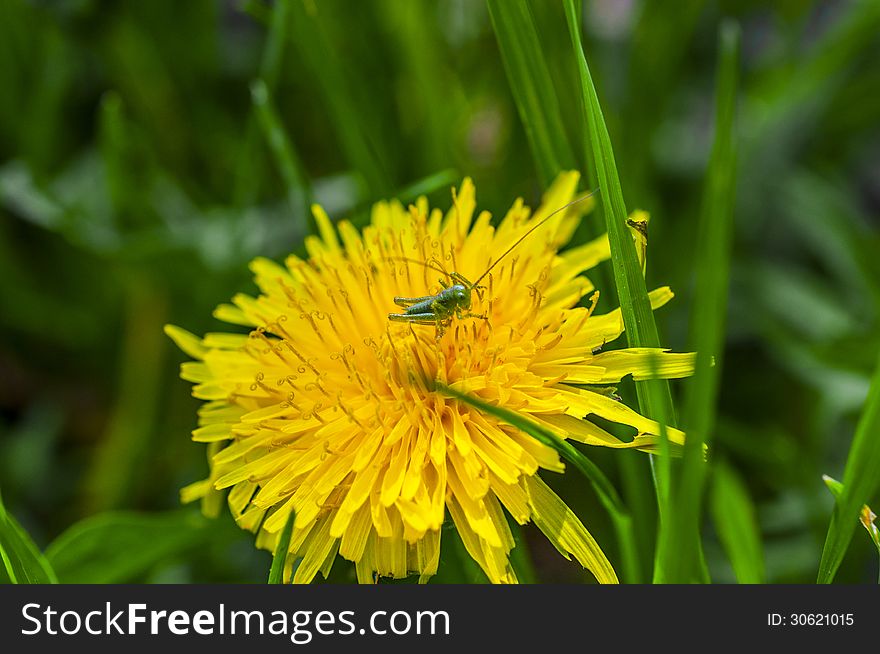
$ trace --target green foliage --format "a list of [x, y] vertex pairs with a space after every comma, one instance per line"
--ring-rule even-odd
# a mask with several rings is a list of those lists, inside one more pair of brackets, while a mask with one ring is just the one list
[[[632, 347], [659, 347], [660, 340], [648, 296], [643, 271], [627, 221], [628, 215], [610, 137], [582, 45], [577, 8], [573, 0], [566, 0], [565, 12], [578, 69], [588, 147], [592, 152], [605, 215], [608, 237], [610, 243], [612, 267], [628, 344]], [[668, 384], [664, 379], [636, 383], [636, 390], [642, 413], [665, 425], [674, 423], [674, 409]], [[655, 471], [655, 486], [662, 520], [664, 513], [669, 514], [670, 492], [669, 454], [664, 431], [661, 447], [661, 464]]]
[[257, 113], [258, 121], [268, 145], [274, 157], [288, 191], [288, 200], [293, 216], [301, 223], [309, 220], [310, 193], [308, 187], [308, 183], [302, 170], [302, 166], [282, 126], [269, 94], [269, 87], [262, 79], [252, 83], [251, 94]]
[[528, 3], [524, 0], [488, 0], [488, 7], [508, 78], [539, 174], [542, 185], [547, 188], [560, 170], [574, 168], [574, 157], [564, 132], [559, 105]]
[[[690, 346], [697, 354], [695, 374], [687, 383], [684, 423], [688, 435], [682, 465], [677, 474], [670, 499], [673, 504], [667, 512], [669, 520], [661, 524], [655, 573], [655, 580], [669, 582], [706, 581], [700, 532], [700, 510], [707, 465], [704, 460], [704, 448], [715, 426], [716, 406], [723, 354], [735, 196], [736, 158], [736, 124], [735, 120], [740, 60], [740, 32], [737, 24], [728, 22], [722, 25], [719, 32], [714, 137], [703, 194], [696, 251], [696, 283], [690, 329]], [[715, 488], [734, 485], [734, 473], [719, 469]], [[727, 531], [721, 530], [722, 539], [732, 557], [732, 542]], [[735, 568], [740, 580], [742, 557], [737, 553]], [[748, 578], [754, 581], [756, 577], [753, 566]], [[730, 502], [746, 496], [742, 490]]]
[[199, 551], [196, 547], [211, 535], [207, 520], [191, 510], [176, 510], [163, 513], [105, 512], [85, 519], [72, 525], [49, 545], [46, 551], [46, 557], [56, 571], [61, 583], [120, 583], [136, 581], [155, 566], [172, 558]]
[[[196, 404], [176, 374], [180, 359], [160, 330], [169, 321], [201, 333], [220, 329], [210, 311], [239, 291], [252, 291], [246, 264], [256, 254], [278, 259], [302, 249], [313, 201], [362, 227], [372, 201], [391, 196], [410, 202], [422, 193], [448, 207], [450, 187], [467, 174], [476, 180], [479, 206], [499, 215], [520, 195], [531, 206], [560, 168], [581, 167], [585, 187], [600, 187], [601, 204], [575, 235], [572, 247], [608, 228], [614, 259], [590, 276], [601, 293], [599, 313], [622, 306], [627, 342], [699, 352], [698, 372], [691, 382], [623, 381], [618, 392], [662, 423], [680, 424], [691, 436], [683, 460], [631, 452], [565, 450], [571, 466], [592, 475], [560, 475], [553, 482], [601, 543], [615, 543], [624, 581], [666, 580], [809, 582], [872, 582], [873, 547], [851, 537], [862, 505], [878, 506], [876, 357], [880, 349], [880, 237], [876, 172], [880, 139], [880, 4], [871, 0], [835, 4], [738, 2], [622, 3], [615, 13], [596, 2], [329, 0], [61, 3], [0, 1], [0, 458], [4, 498], [34, 539], [3, 509], [2, 546], [5, 579], [78, 581], [263, 580], [269, 557], [225, 515], [209, 523], [179, 508], [177, 489], [205, 475], [205, 451], [189, 442]], [[542, 549], [517, 546], [513, 563], [522, 580], [565, 581]], [[484, 580], [467, 555], [457, 562], [455, 533], [445, 529], [440, 581]], [[625, 220], [634, 208], [651, 212], [646, 284]], [[669, 284], [678, 297], [655, 315], [648, 308], [645, 289]], [[838, 472], [844, 483], [828, 525], [830, 499], [817, 482], [825, 472]], [[741, 49], [729, 27], [728, 19], [742, 26]], [[52, 541], [46, 560], [33, 544]], [[823, 553], [815, 539], [828, 529]]]
[[275, 550], [269, 574], [268, 581], [269, 584], [279, 584], [283, 583], [283, 579], [285, 563], [288, 557], [290, 542], [296, 516], [295, 512], [291, 511], [279, 536]]
[[12, 583], [25, 583], [34, 584], [57, 583], [57, 578], [52, 567], [34, 543], [30, 536], [12, 515], [8, 513], [0, 497], [0, 557], [4, 566], [5, 578]]
[[712, 518], [722, 544], [729, 558], [738, 582], [756, 584], [766, 582], [760, 532], [754, 507], [744, 482], [732, 468], [722, 463], [717, 463], [714, 468], [713, 480], [710, 495], [710, 503]]
[[323, 96], [324, 104], [331, 113], [340, 143], [351, 165], [363, 178], [370, 196], [378, 199], [392, 190], [386, 152], [388, 144], [379, 141], [377, 103], [367, 101], [373, 91], [365, 87], [363, 77], [349, 75], [342, 57], [328, 34], [324, 23], [326, 6], [303, 0], [291, 0], [293, 36], [299, 54], [307, 65], [313, 82]]
[[848, 455], [843, 478], [843, 487], [837, 497], [820, 563], [818, 583], [829, 583], [833, 580], [846, 552], [863, 505], [868, 503], [880, 487], [880, 439], [876, 438], [880, 430], [880, 361], [878, 361], [871, 387]]
[[[594, 156], [601, 198], [604, 207], [612, 256], [612, 263], [628, 344], [633, 347], [658, 347], [660, 343], [641, 268], [633, 241], [626, 222], [628, 215], [608, 130], [606, 126], [594, 84], [583, 51], [576, 8], [573, 0], [567, 0], [565, 4], [566, 14], [579, 71], [585, 121], [588, 127], [589, 142]], [[648, 415], [654, 415], [663, 410], [672, 416], [671, 399], [668, 390], [651, 385], [639, 397]]]
[[[872, 541], [878, 550], [878, 554], [880, 554], [880, 530], [876, 523], [876, 515], [868, 505], [863, 505], [860, 514], [860, 522], [867, 532]], [[827, 475], [823, 475], [823, 480], [836, 499], [840, 498], [843, 492], [843, 484]]]

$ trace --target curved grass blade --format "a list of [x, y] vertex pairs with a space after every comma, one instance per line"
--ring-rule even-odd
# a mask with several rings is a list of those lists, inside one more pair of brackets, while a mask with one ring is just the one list
[[[447, 168], [419, 179], [395, 191], [391, 197], [395, 197], [405, 206], [416, 201], [421, 196], [427, 196], [441, 188], [447, 191], [452, 186], [461, 182], [462, 176], [456, 168]], [[344, 216], [351, 224], [360, 229], [369, 224], [371, 219], [371, 210], [377, 198], [371, 198], [351, 208]]]
[[269, 26], [269, 33], [260, 63], [260, 75], [270, 89], [275, 89], [281, 73], [281, 67], [283, 58], [285, 42], [288, 37], [290, 16], [290, 7], [292, 0], [278, 0], [273, 4]]
[[394, 62], [396, 82], [407, 89], [406, 111], [419, 116], [418, 138], [421, 162], [429, 168], [445, 165], [454, 160], [453, 150], [455, 146], [454, 140], [449, 138], [449, 125], [456, 115], [456, 109], [450, 99], [448, 81], [444, 75], [438, 73], [446, 66], [445, 33], [437, 28], [435, 13], [438, 7], [432, 3], [422, 2], [402, 2], [388, 0], [372, 3], [380, 31], [387, 30], [385, 47], [390, 49], [387, 61]]
[[838, 496], [825, 541], [817, 579], [818, 583], [831, 583], [842, 561], [851, 540], [862, 506], [868, 503], [880, 486], [880, 394], [880, 360], [878, 360], [867, 399], [859, 421], [846, 463], [843, 480], [843, 488]]
[[34, 543], [30, 536], [12, 515], [7, 512], [0, 496], [0, 555], [6, 575], [11, 583], [22, 584], [36, 584], [59, 583], [52, 567]]
[[560, 170], [575, 168], [575, 159], [564, 132], [560, 108], [530, 9], [525, 0], [487, 0], [488, 8], [513, 96], [531, 148], [542, 186], [547, 189]]
[[377, 139], [379, 118], [372, 102], [358, 102], [359, 98], [370, 97], [362, 79], [353, 75], [326, 31], [321, 12], [330, 15], [330, 10], [307, 0], [292, 0], [291, 5], [291, 37], [305, 66], [311, 70], [326, 107], [332, 118], [332, 123], [338, 130], [340, 145], [353, 169], [364, 178], [370, 197], [386, 197], [393, 186], [389, 165], [390, 151]]
[[473, 396], [462, 393], [437, 382], [437, 388], [446, 394], [466, 404], [495, 417], [527, 433], [542, 443], [556, 450], [560, 455], [571, 463], [590, 480], [603, 503], [610, 511], [623, 514], [628, 513], [617, 491], [601, 470], [590, 460], [570, 443], [560, 438], [554, 433], [513, 411], [493, 405]]
[[[251, 86], [251, 94], [259, 125], [269, 148], [274, 158], [286, 186], [289, 205], [296, 218], [304, 224], [312, 223], [310, 208], [311, 200], [311, 192], [304, 168], [282, 124], [272, 101], [269, 87], [265, 81], [261, 79], [253, 82]], [[313, 234], [316, 230], [311, 224]]]
[[46, 549], [46, 557], [56, 571], [61, 583], [119, 583], [132, 582], [158, 564], [195, 547], [210, 535], [209, 522], [201, 515], [190, 510], [177, 510], [163, 513], [149, 514], [130, 512], [108, 512], [88, 517], [74, 524], [53, 541]]
[[[860, 514], [860, 522], [865, 529], [880, 554], [880, 528], [876, 523], [877, 516], [866, 503], [862, 508]], [[843, 484], [827, 475], [823, 475], [823, 480], [836, 499], [840, 496], [843, 490]], [[880, 568], [878, 568], [878, 583], [880, 583]]]
[[[659, 338], [650, 305], [641, 266], [627, 223], [627, 212], [610, 138], [583, 50], [574, 0], [566, 0], [565, 9], [579, 71], [584, 104], [583, 106], [590, 144], [594, 155], [598, 181], [605, 213], [612, 256], [612, 265], [617, 286], [628, 343], [634, 347], [659, 347]], [[671, 397], [662, 398], [651, 392], [646, 399], [649, 403], [664, 402], [671, 408]]]
[[[281, 65], [283, 60], [284, 46], [288, 38], [290, 7], [291, 0], [278, 0], [271, 10], [258, 3], [243, 7], [243, 11], [256, 10], [266, 11], [265, 21], [270, 27], [260, 66], [259, 77], [264, 81], [270, 92], [274, 91], [281, 73]], [[253, 111], [248, 117], [245, 135], [234, 178], [234, 204], [239, 207], [255, 203], [262, 175], [263, 159], [257, 156], [258, 126]]]
[[144, 467], [142, 458], [155, 434], [163, 387], [164, 358], [168, 350], [164, 336], [158, 329], [144, 329], [144, 325], [162, 325], [167, 319], [167, 290], [146, 275], [129, 275], [124, 285], [126, 303], [119, 361], [118, 393], [104, 434], [95, 448], [89, 472], [84, 482], [88, 513], [116, 509], [126, 505], [142, 478]]
[[447, 188], [461, 181], [461, 174], [454, 168], [447, 168], [417, 180], [405, 186], [396, 192], [394, 195], [402, 204], [406, 205], [416, 201], [418, 197], [431, 193], [441, 188]]
[[280, 535], [277, 543], [269, 573], [268, 584], [282, 584], [285, 564], [288, 554], [295, 518], [295, 512], [291, 511]]
[[560, 438], [552, 432], [517, 413], [488, 403], [478, 398], [462, 393], [440, 383], [435, 383], [438, 390], [466, 404], [495, 417], [517, 428], [557, 451], [564, 459], [568, 461], [588, 479], [611, 517], [619, 540], [624, 567], [624, 580], [628, 582], [640, 579], [640, 566], [633, 528], [632, 518], [614, 486], [601, 470], [593, 462], [566, 440]]
[[741, 583], [756, 584], [765, 583], [765, 571], [760, 532], [753, 504], [744, 483], [737, 473], [727, 465], [719, 463], [715, 465], [710, 498], [710, 506], [716, 530], [730, 561], [737, 579]]
[[[577, 61], [583, 101], [584, 119], [587, 125], [588, 145], [592, 150], [598, 183], [600, 189], [611, 252], [611, 262], [628, 344], [632, 347], [659, 347], [659, 337], [650, 304], [641, 265], [627, 223], [628, 216], [609, 134], [582, 46], [577, 8], [574, 0], [566, 0], [564, 6], [575, 57]], [[641, 412], [654, 419], [666, 416], [671, 418], [670, 424], [674, 424], [674, 408], [667, 380], [657, 380], [649, 383], [641, 382], [635, 384]], [[664, 468], [659, 468], [660, 478], [655, 482], [662, 520], [669, 502], [668, 491], [668, 477], [663, 474]], [[660, 450], [668, 455], [667, 445], [664, 439]]]
[[699, 529], [701, 500], [706, 472], [703, 448], [715, 426], [716, 404], [724, 342], [735, 196], [737, 151], [735, 137], [735, 122], [739, 58], [740, 30], [735, 22], [722, 23], [719, 33], [719, 55], [715, 103], [715, 135], [707, 173], [700, 219], [696, 266], [696, 285], [691, 325], [691, 346], [697, 353], [695, 373], [685, 387], [684, 425], [688, 435], [679, 476], [671, 496], [676, 508], [667, 524], [661, 524], [658, 542], [658, 554], [655, 567], [655, 581], [678, 583], [708, 578], [699, 563], [703, 560]]

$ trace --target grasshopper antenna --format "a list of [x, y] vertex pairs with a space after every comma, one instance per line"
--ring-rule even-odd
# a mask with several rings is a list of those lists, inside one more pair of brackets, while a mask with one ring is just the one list
[[450, 277], [450, 273], [438, 266], [434, 265], [428, 261], [421, 261], [413, 258], [392, 256], [393, 257], [383, 257], [387, 261], [403, 261], [416, 264], [428, 268], [432, 269], [444, 275], [448, 278]]
[[487, 269], [472, 285], [477, 286], [481, 280], [485, 278], [492, 269], [499, 263], [527, 237], [533, 232], [544, 224], [551, 218], [558, 213], [565, 210], [574, 205], [588, 199], [600, 191], [595, 189], [587, 194], [586, 194], [571, 201], [565, 205], [553, 211], [528, 230], [493, 263]]

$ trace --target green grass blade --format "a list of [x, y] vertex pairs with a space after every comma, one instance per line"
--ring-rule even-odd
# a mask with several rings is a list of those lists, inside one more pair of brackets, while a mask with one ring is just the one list
[[[235, 180], [234, 201], [237, 206], [255, 204], [262, 175], [263, 159], [258, 156], [258, 126], [253, 112], [248, 118], [241, 154], [238, 159]], [[287, 40], [290, 23], [290, 4], [292, 0], [278, 0], [271, 11], [271, 16], [267, 18], [269, 25], [269, 31], [260, 66], [260, 79], [264, 82], [270, 93], [274, 92], [281, 74], [281, 65], [283, 60], [284, 46]]]
[[[628, 344], [634, 347], [659, 347], [659, 337], [648, 297], [643, 273], [627, 223], [627, 211], [609, 134], [582, 46], [577, 8], [574, 0], [565, 0], [565, 11], [578, 68], [583, 101], [582, 107], [590, 146], [592, 150], [598, 183], [600, 189], [611, 250], [611, 261]], [[641, 411], [649, 417], [669, 416], [674, 424], [674, 408], [668, 384], [664, 379], [649, 383], [635, 383]], [[661, 509], [661, 520], [669, 499], [662, 489], [668, 484], [662, 479], [657, 483], [658, 499]]]
[[42, 584], [58, 582], [55, 572], [50, 564], [34, 543], [30, 536], [12, 515], [7, 512], [0, 496], [0, 556], [6, 575], [11, 583]]
[[[405, 206], [416, 201], [421, 196], [428, 196], [439, 189], [443, 189], [448, 192], [449, 188], [461, 182], [462, 176], [455, 168], [448, 168], [429, 175], [400, 188], [389, 196], [395, 198]], [[374, 204], [371, 200], [351, 208], [344, 218], [360, 229], [369, 224], [371, 217], [371, 211]]]
[[126, 201], [130, 192], [135, 190], [130, 171], [126, 166], [125, 156], [126, 132], [122, 100], [118, 93], [108, 91], [102, 96], [99, 114], [99, 123], [100, 145], [108, 194], [114, 212], [117, 216], [130, 208]]
[[839, 481], [827, 475], [823, 475], [823, 480], [828, 488], [832, 493], [835, 499], [839, 498], [842, 493], [843, 489], [843, 484]]
[[[545, 189], [551, 184], [560, 170], [577, 168], [577, 162], [564, 128], [564, 119], [545, 54], [546, 48], [542, 46], [531, 6], [527, 0], [486, 0], [510, 88], [527, 137], [541, 184]], [[599, 216], [595, 215], [579, 224], [576, 239], [594, 239], [604, 232]], [[613, 285], [609, 271], [603, 266], [591, 271], [590, 278], [609, 298], [613, 296]], [[584, 182], [590, 188], [596, 188], [595, 170], [592, 151], [587, 146], [584, 150], [585, 174]]]
[[673, 492], [676, 511], [672, 524], [661, 526], [655, 579], [670, 582], [684, 582], [704, 577], [696, 565], [703, 558], [699, 531], [700, 511], [705, 475], [704, 446], [714, 428], [726, 317], [736, 176], [735, 114], [738, 83], [740, 32], [737, 23], [725, 22], [719, 30], [719, 56], [716, 90], [715, 135], [706, 178], [696, 251], [696, 285], [691, 325], [691, 346], [697, 353], [695, 375], [686, 386], [684, 424], [688, 434], [679, 479]]
[[645, 583], [649, 581], [655, 555], [657, 528], [657, 502], [651, 475], [651, 459], [642, 452], [630, 450], [622, 450], [615, 453], [623, 500], [633, 516], [638, 516], [638, 520], [633, 521], [634, 536], [638, 550], [639, 569], [646, 572], [646, 576], [635, 579], [633, 583]]
[[719, 463], [714, 467], [713, 481], [710, 496], [710, 506], [715, 526], [722, 544], [730, 560], [738, 582], [757, 584], [765, 582], [765, 572], [760, 530], [757, 521], [754, 507], [745, 485], [737, 473], [726, 464]]
[[194, 548], [211, 536], [210, 523], [201, 515], [191, 510], [176, 510], [163, 513], [109, 512], [93, 515], [74, 524], [53, 541], [46, 549], [46, 555], [62, 583], [122, 583], [135, 581], [157, 565]]
[[565, 459], [574, 465], [593, 485], [603, 503], [609, 511], [623, 514], [627, 513], [619, 494], [605, 475], [594, 463], [567, 441], [560, 438], [550, 431], [515, 412], [488, 403], [478, 398], [462, 393], [437, 382], [438, 390], [466, 404], [495, 417], [527, 433], [540, 442], [554, 449]]
[[[583, 51], [574, 0], [566, 0], [565, 7], [573, 45], [578, 63], [590, 144], [594, 154], [600, 194], [604, 208], [612, 256], [612, 265], [628, 342], [631, 346], [648, 347], [659, 347], [659, 337], [649, 301], [644, 279], [633, 241], [626, 223], [627, 213], [609, 134], [605, 124], [598, 98]], [[662, 404], [668, 407], [668, 414], [672, 415], [672, 404], [667, 385], [666, 391], [645, 393], [645, 400], [649, 408]], [[636, 387], [644, 390], [644, 384]]]
[[487, 4], [507, 76], [543, 187], [548, 187], [560, 170], [575, 167], [575, 158], [565, 135], [559, 104], [530, 9], [526, 0], [488, 0]]
[[287, 189], [288, 202], [297, 219], [305, 224], [310, 223], [310, 187], [301, 162], [283, 126], [272, 101], [268, 85], [262, 80], [257, 80], [251, 84], [251, 93], [259, 124], [268, 146], [274, 157]]
[[366, 88], [362, 94], [355, 91], [361, 84], [360, 79], [349, 75], [347, 63], [343, 62], [326, 32], [321, 17], [322, 12], [332, 14], [330, 10], [307, 0], [294, 0], [291, 4], [292, 36], [303, 61], [313, 74], [314, 81], [319, 88], [325, 105], [332, 118], [332, 123], [339, 132], [340, 145], [352, 167], [365, 181], [371, 197], [386, 197], [393, 187], [388, 162], [383, 155], [388, 153], [375, 139], [378, 131], [376, 126], [375, 105], [369, 102], [358, 102], [358, 97], [366, 97]]
[[[860, 522], [865, 529], [880, 554], [880, 528], [876, 523], [876, 515], [867, 504], [862, 507], [860, 514]], [[839, 498], [843, 490], [843, 484], [827, 475], [823, 475], [823, 480], [836, 499]], [[880, 570], [878, 570], [878, 583], [880, 583]]]
[[93, 448], [93, 458], [84, 483], [84, 493], [88, 509], [94, 512], [115, 509], [128, 505], [134, 491], [144, 479], [144, 457], [156, 435], [157, 413], [162, 399], [164, 364], [168, 344], [159, 327], [166, 322], [168, 306], [164, 288], [146, 275], [127, 275], [120, 287], [125, 289], [126, 312], [118, 364], [117, 396], [102, 439]]
[[509, 525], [515, 544], [514, 548], [510, 553], [510, 563], [520, 584], [534, 584], [538, 582], [535, 570], [532, 561], [530, 551], [523, 532], [523, 528], [513, 520], [509, 520]]
[[269, 33], [265, 47], [263, 51], [260, 67], [260, 76], [271, 90], [275, 89], [280, 76], [285, 42], [288, 36], [290, 21], [290, 9], [292, 0], [278, 0], [273, 6], [269, 27]]
[[435, 20], [436, 5], [423, 2], [400, 2], [396, 0], [383, 0], [372, 4], [378, 18], [377, 23], [387, 36], [386, 47], [391, 46], [388, 58], [396, 64], [395, 83], [408, 89], [406, 113], [417, 117], [420, 160], [428, 169], [448, 165], [455, 161], [453, 151], [456, 142], [448, 137], [450, 124], [456, 115], [457, 103], [450, 100], [449, 79], [441, 72], [446, 64], [445, 33], [437, 28]]
[[641, 574], [637, 549], [633, 529], [632, 518], [616, 489], [607, 477], [592, 461], [566, 440], [560, 438], [552, 432], [517, 413], [488, 403], [478, 398], [457, 391], [444, 385], [437, 383], [437, 388], [442, 392], [462, 402], [513, 426], [530, 435], [540, 442], [554, 449], [584, 475], [591, 484], [611, 517], [618, 537], [623, 561], [624, 579], [627, 583], [639, 579]]
[[[583, 50], [574, 0], [566, 0], [565, 7], [573, 45], [578, 63], [585, 115], [590, 143], [594, 155], [600, 193], [605, 213], [612, 255], [612, 264], [628, 341], [631, 346], [659, 347], [659, 337], [649, 302], [644, 279], [633, 241], [626, 223], [627, 212], [610, 138]], [[671, 406], [671, 399], [654, 397], [652, 392], [651, 401], [666, 402]]]
[[448, 190], [449, 187], [461, 181], [461, 174], [455, 168], [448, 168], [429, 175], [403, 187], [394, 193], [393, 197], [397, 198], [399, 202], [405, 205], [416, 201], [418, 197], [429, 194], [441, 188]]
[[285, 563], [287, 558], [295, 519], [295, 512], [291, 511], [283, 529], [280, 534], [271, 565], [268, 580], [268, 584], [279, 584], [283, 583], [283, 576]]
[[826, 538], [819, 569], [817, 583], [831, 583], [842, 561], [855, 529], [861, 507], [869, 502], [880, 486], [880, 391], [880, 360], [878, 360], [867, 399], [848, 455], [843, 478], [843, 488], [837, 500]]

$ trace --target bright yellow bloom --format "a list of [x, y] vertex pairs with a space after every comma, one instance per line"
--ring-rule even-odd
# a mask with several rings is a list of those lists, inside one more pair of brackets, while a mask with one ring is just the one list
[[[209, 333], [202, 339], [170, 325], [166, 332], [197, 362], [183, 363], [181, 377], [196, 384], [192, 394], [204, 401], [193, 440], [209, 443], [210, 477], [181, 491], [184, 502], [202, 498], [208, 511], [217, 511], [218, 490], [229, 489], [228, 504], [240, 527], [257, 532], [257, 546], [272, 550], [291, 511], [296, 511], [286, 575], [297, 558], [293, 582], [310, 582], [319, 571], [326, 576], [337, 554], [355, 562], [359, 581], [418, 573], [424, 581], [438, 569], [441, 527], [448, 512], [467, 549], [493, 583], [516, 582], [508, 556], [514, 545], [504, 512], [521, 524], [532, 520], [566, 558], [573, 557], [604, 583], [618, 581], [612, 566], [579, 519], [539, 477], [538, 470], [563, 471], [557, 452], [515, 429], [433, 390], [435, 381], [523, 414], [566, 438], [591, 445], [649, 450], [657, 446], [658, 425], [619, 402], [603, 387], [629, 374], [641, 380], [655, 369], [666, 378], [691, 374], [693, 356], [643, 349], [598, 351], [624, 330], [620, 310], [600, 316], [577, 304], [594, 286], [580, 274], [610, 256], [606, 237], [559, 253], [592, 200], [559, 213], [528, 237], [486, 277], [481, 298], [474, 294], [472, 311], [488, 318], [455, 318], [439, 339], [433, 326], [389, 322], [394, 296], [423, 296], [440, 291], [438, 266], [475, 281], [531, 224], [573, 199], [579, 175], [561, 174], [533, 216], [519, 199], [495, 229], [486, 211], [475, 217], [475, 190], [466, 179], [445, 216], [422, 199], [407, 209], [396, 202], [376, 204], [363, 235], [345, 221], [335, 230], [320, 206], [313, 209], [322, 235], [307, 238], [308, 262], [291, 255], [283, 266], [262, 258], [251, 263], [260, 297], [238, 296], [215, 311], [216, 318], [251, 330], [248, 334]], [[633, 440], [622, 441], [583, 417], [592, 415], [636, 428]], [[661, 306], [673, 296], [667, 287], [650, 293], [653, 307]], [[670, 441], [682, 443], [683, 433], [670, 428]]]

